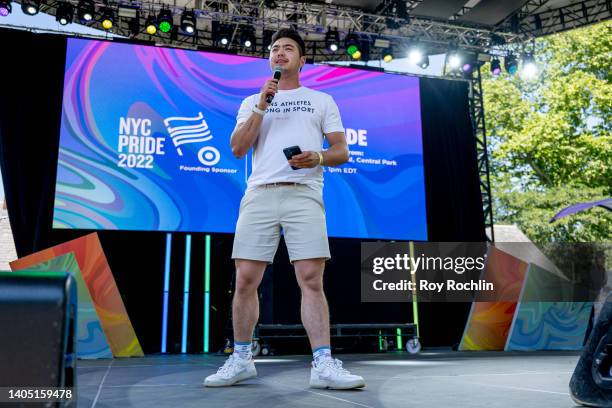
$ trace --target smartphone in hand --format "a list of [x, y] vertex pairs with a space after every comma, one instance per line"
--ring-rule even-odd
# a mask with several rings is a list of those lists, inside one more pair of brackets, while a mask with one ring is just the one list
[[[284, 149], [283, 150], [284, 153], [287, 159], [288, 160], [289, 160], [294, 156], [302, 153], [302, 152], [299, 146], [295, 145], [295, 146], [288, 147]], [[300, 168], [292, 166], [290, 167], [294, 170], [298, 170]]]

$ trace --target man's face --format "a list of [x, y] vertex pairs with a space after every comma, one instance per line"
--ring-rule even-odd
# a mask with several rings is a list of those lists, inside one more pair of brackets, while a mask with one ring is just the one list
[[269, 60], [272, 71], [275, 67], [279, 66], [286, 72], [298, 72], [305, 62], [305, 57], [300, 57], [300, 52], [298, 43], [290, 38], [280, 38], [272, 45]]

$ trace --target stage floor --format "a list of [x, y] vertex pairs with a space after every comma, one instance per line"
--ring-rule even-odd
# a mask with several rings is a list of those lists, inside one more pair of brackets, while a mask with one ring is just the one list
[[78, 361], [78, 407], [152, 407], [156, 408], [213, 407], [284, 407], [474, 407], [492, 408], [499, 407], [525, 408], [536, 407], [575, 407], [568, 392], [568, 383], [579, 356], [577, 352], [516, 353], [488, 352], [466, 353], [424, 351], [415, 357], [404, 353], [364, 354], [338, 354], [347, 369], [365, 378], [367, 386], [361, 390], [337, 391], [308, 389], [310, 355], [256, 358], [258, 377], [228, 388], [203, 388], [202, 380], [215, 371], [225, 358], [213, 355], [175, 355], [125, 359]]

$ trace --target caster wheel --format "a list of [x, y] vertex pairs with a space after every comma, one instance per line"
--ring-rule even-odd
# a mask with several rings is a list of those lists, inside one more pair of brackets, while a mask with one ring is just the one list
[[261, 348], [261, 354], [264, 356], [266, 356], [270, 354], [270, 351], [268, 347], [266, 346], [265, 346]]
[[420, 352], [421, 350], [421, 345], [418, 339], [419, 338], [414, 338], [407, 341], [405, 347], [406, 347], [406, 351], [410, 353], [411, 354], [416, 354]]

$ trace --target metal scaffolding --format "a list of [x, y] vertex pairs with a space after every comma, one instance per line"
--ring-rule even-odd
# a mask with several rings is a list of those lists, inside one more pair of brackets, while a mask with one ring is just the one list
[[484, 216], [485, 226], [485, 230], [489, 229], [491, 235], [487, 237], [491, 242], [495, 242], [492, 200], [490, 177], [489, 155], [488, 148], [485, 119], [485, 115], [482, 84], [481, 70], [478, 68], [473, 70], [469, 85], [469, 106], [472, 125], [472, 130], [476, 145], [477, 158], [480, 187]]
[[585, 26], [610, 19], [612, 16], [612, 0], [591, 0], [578, 2], [558, 8], [546, 10], [543, 8], [551, 1], [547, 0], [529, 0], [522, 8], [499, 25], [500, 31], [518, 33], [527, 38], [544, 36], [568, 30]]
[[[99, 2], [95, 5], [99, 9], [107, 6], [137, 10], [136, 18], [118, 18], [111, 32], [134, 40], [150, 42], [184, 48], [213, 47], [212, 28], [213, 21], [229, 25], [234, 28], [234, 40], [242, 27], [251, 27], [255, 29], [258, 50], [262, 46], [264, 30], [275, 30], [279, 28], [292, 26], [304, 34], [306, 42], [317, 48], [313, 54], [323, 57], [325, 53], [324, 35], [328, 28], [336, 28], [341, 36], [354, 32], [365, 40], [373, 41], [377, 38], [384, 38], [396, 44], [417, 40], [432, 53], [445, 52], [450, 43], [470, 52], [486, 53], [501, 40], [505, 43], [516, 43], [526, 39], [520, 34], [500, 31], [487, 27], [480, 27], [458, 22], [444, 22], [418, 17], [401, 18], [389, 15], [368, 13], [358, 9], [323, 3], [278, 1], [275, 9], [266, 8], [264, 0], [220, 0], [216, 1], [198, 0], [193, 3], [197, 30], [195, 35], [186, 35], [176, 29], [169, 33], [158, 33], [154, 36], [147, 35], [144, 27], [146, 19], [151, 14], [155, 15], [164, 7], [169, 8], [175, 16], [175, 24], [185, 8], [156, 2], [134, 1], [127, 3]], [[261, 52], [243, 49], [231, 40], [228, 49], [244, 55], [257, 55]], [[41, 12], [55, 15], [59, 1], [51, 1], [41, 6]], [[89, 25], [101, 29], [99, 21]], [[409, 9], [420, 2], [409, 2]], [[79, 4], [72, 0], [73, 7]]]

